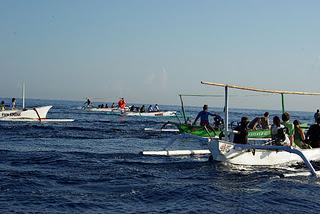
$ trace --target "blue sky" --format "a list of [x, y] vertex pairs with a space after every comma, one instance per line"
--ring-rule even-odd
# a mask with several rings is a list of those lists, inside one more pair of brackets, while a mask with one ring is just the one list
[[[80, 100], [88, 96], [96, 98], [104, 98], [110, 102], [124, 96], [129, 102], [173, 104], [178, 104], [177, 93], [222, 93], [221, 89], [211, 88], [200, 84], [201, 80], [211, 81], [263, 88], [285, 90], [320, 91], [319, 79], [320, 63], [320, 41], [319, 14], [320, 1], [270, 0], [266, 1], [252, 0], [231, 1], [225, 0], [218, 1], [174, 0], [116, 0], [112, 1], [104, 0], [53, 0], [0, 0], [0, 97], [20, 96], [20, 83], [26, 81], [29, 97], [35, 98]], [[276, 109], [280, 106], [278, 97], [240, 97], [233, 99], [232, 104], [236, 107], [252, 107]], [[287, 97], [287, 102], [291, 109], [312, 110], [320, 106], [320, 97]], [[221, 100], [187, 99], [192, 105], [207, 102], [215, 106], [222, 106]]]

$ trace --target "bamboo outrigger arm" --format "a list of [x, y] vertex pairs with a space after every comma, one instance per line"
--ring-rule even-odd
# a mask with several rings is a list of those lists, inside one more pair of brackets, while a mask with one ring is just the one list
[[320, 93], [318, 92], [305, 92], [293, 91], [277, 90], [273, 90], [261, 89], [250, 87], [246, 87], [234, 85], [225, 84], [202, 81], [201, 80], [201, 84], [203, 84], [213, 86], [223, 87], [227, 89], [230, 88], [242, 90], [258, 92], [265, 93], [276, 94], [280, 94], [281, 96], [282, 110], [283, 114], [285, 112], [284, 97], [285, 94], [298, 95], [299, 95], [320, 96]]
[[318, 92], [305, 92], [291, 91], [279, 90], [275, 90], [259, 89], [251, 87], [246, 87], [233, 85], [217, 83], [202, 81], [201, 80], [201, 84], [209, 85], [214, 86], [225, 87], [237, 89], [251, 91], [266, 93], [281, 94], [285, 94], [302, 95], [309, 95], [320, 96], [320, 93]]

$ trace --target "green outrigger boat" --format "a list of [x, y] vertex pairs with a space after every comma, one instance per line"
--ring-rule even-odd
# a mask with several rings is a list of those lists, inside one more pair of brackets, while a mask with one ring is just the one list
[[[186, 133], [202, 137], [219, 137], [222, 133], [223, 131], [216, 129], [218, 130], [208, 130], [203, 127], [199, 126], [193, 126], [186, 124], [180, 124], [178, 127], [180, 133]], [[252, 138], [256, 139], [261, 138], [271, 138], [271, 130], [253, 130], [248, 132], [248, 138]]]
[[[194, 126], [187, 124], [187, 120], [185, 111], [184, 107], [184, 103], [182, 97], [185, 96], [189, 96], [196, 97], [200, 96], [211, 97], [221, 97], [221, 95], [198, 95], [200, 94], [193, 95], [179, 94], [181, 105], [182, 113], [185, 123], [176, 124], [178, 129], [180, 133], [186, 133], [202, 137], [219, 137], [222, 133], [223, 135], [223, 131], [220, 129], [209, 130], [201, 126]], [[248, 138], [255, 139], [270, 139], [271, 137], [271, 129], [260, 129], [256, 130], [249, 130], [248, 134]], [[304, 130], [308, 129], [308, 123], [304, 123], [299, 126]], [[282, 100], [282, 112], [284, 112], [284, 99], [283, 95], [281, 96]]]

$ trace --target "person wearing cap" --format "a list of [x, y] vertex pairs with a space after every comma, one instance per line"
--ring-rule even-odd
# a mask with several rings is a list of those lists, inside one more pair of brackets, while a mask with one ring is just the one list
[[199, 112], [194, 122], [193, 123], [194, 126], [199, 118], [200, 118], [200, 126], [203, 126], [210, 127], [209, 122], [209, 118], [207, 117], [212, 116], [217, 116], [217, 114], [213, 114], [209, 112], [208, 111], [208, 105], [204, 105], [203, 108], [203, 110]]
[[238, 144], [247, 144], [248, 142], [248, 126], [249, 122], [248, 117], [242, 117], [241, 120], [240, 124], [233, 130], [237, 132], [234, 135], [233, 143]]

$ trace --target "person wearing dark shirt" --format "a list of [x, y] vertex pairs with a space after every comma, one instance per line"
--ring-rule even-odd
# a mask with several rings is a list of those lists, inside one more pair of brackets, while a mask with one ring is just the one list
[[261, 128], [264, 129], [270, 129], [269, 116], [269, 112], [265, 112], [263, 117], [261, 117]]
[[307, 132], [306, 137], [309, 141], [311, 147], [314, 148], [319, 148], [320, 146], [320, 117], [318, 117], [316, 122], [318, 123], [311, 125], [308, 131]]
[[249, 121], [247, 117], [242, 117], [241, 120], [240, 124], [234, 129], [237, 133], [235, 133], [233, 141], [236, 144], [247, 144], [248, 142], [248, 125]]
[[320, 116], [320, 112], [318, 108], [316, 112], [314, 115], [314, 120], [316, 124], [317, 122], [317, 118], [319, 118]]
[[259, 127], [260, 127], [261, 122], [261, 118], [259, 117], [257, 117], [253, 119], [248, 125], [248, 129], [257, 130], [258, 128]]
[[140, 113], [144, 113], [145, 111], [145, 105], [142, 105], [140, 109]]
[[200, 118], [200, 126], [209, 126], [209, 115], [212, 116], [218, 116], [215, 114], [211, 114], [213, 113], [208, 112], [208, 105], [204, 105], [203, 108], [203, 110], [199, 112], [194, 122], [193, 123], [194, 126], [199, 118]]

